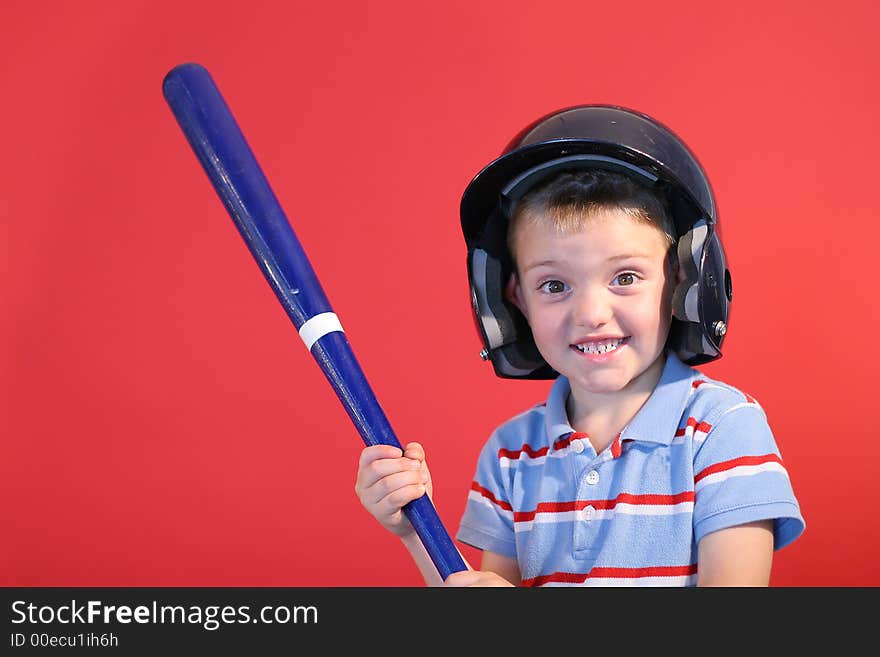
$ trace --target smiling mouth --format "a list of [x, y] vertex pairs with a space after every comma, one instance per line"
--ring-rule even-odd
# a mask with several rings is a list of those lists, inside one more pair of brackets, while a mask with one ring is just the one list
[[621, 338], [611, 339], [572, 345], [572, 347], [576, 349], [582, 353], [596, 355], [606, 354], [615, 351], [621, 346], [627, 343], [629, 337]]

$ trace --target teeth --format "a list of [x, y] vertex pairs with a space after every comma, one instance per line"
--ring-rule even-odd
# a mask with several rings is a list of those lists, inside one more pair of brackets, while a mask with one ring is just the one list
[[614, 339], [612, 340], [606, 340], [575, 345], [579, 350], [585, 353], [596, 354], [602, 354], [610, 352], [616, 349], [623, 341], [623, 339]]

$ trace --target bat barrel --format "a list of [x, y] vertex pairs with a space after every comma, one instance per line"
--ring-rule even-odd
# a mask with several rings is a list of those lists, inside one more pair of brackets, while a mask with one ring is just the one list
[[331, 310], [328, 300], [274, 192], [215, 83], [205, 68], [195, 63], [178, 65], [167, 74], [163, 83], [164, 96], [208, 177], [264, 275], [297, 329], [309, 318]]
[[[165, 99], [203, 168], [270, 286], [327, 378], [366, 445], [385, 444], [401, 447], [362, 370], [310, 263], [269, 183], [220, 92], [207, 70], [199, 64], [188, 63], [177, 66], [166, 75], [163, 85]], [[465, 570], [466, 566], [441, 522], [430, 498], [424, 496], [406, 505], [403, 509], [443, 579], [453, 572]]]

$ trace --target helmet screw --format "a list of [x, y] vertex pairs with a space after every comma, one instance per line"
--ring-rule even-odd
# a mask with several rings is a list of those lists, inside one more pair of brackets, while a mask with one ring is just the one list
[[716, 336], [721, 337], [725, 335], [727, 331], [727, 327], [724, 321], [716, 321], [713, 325], [713, 330]]
[[489, 351], [486, 349], [482, 349], [479, 353], [480, 358], [485, 361], [488, 360], [489, 356]]

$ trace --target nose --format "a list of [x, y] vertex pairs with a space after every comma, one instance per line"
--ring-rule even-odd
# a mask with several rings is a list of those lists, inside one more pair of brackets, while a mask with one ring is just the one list
[[599, 286], [594, 287], [584, 287], [575, 295], [574, 320], [576, 324], [591, 329], [601, 327], [610, 321], [613, 314], [610, 293]]

